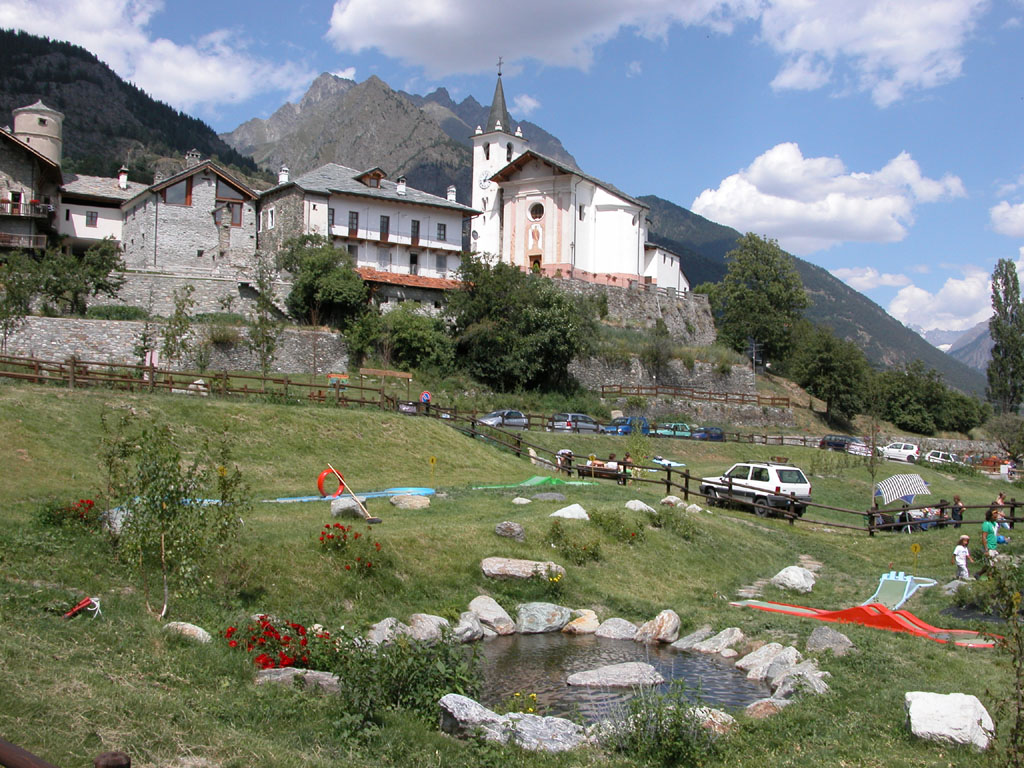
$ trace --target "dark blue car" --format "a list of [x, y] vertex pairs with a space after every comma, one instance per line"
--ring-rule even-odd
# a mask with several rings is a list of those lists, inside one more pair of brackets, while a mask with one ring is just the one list
[[713, 441], [720, 442], [725, 441], [723, 430], [717, 427], [700, 427], [693, 431], [691, 435], [692, 439], [699, 440]]

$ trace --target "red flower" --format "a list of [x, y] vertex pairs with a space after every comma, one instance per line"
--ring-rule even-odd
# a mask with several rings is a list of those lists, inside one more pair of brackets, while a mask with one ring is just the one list
[[351, 566], [348, 564], [345, 565], [345, 570], [349, 571], [351, 570]]
[[308, 642], [307, 638], [303, 636], [300, 640], [300, 646], [305, 647], [307, 646]]
[[234, 633], [236, 632], [236, 628], [233, 626], [229, 626], [227, 630], [226, 629], [225, 637], [227, 638], [231, 638]]
[[358, 540], [361, 534], [357, 532], [355, 533], [354, 534], [354, 540]]
[[370, 561], [366, 561], [366, 566], [368, 569], [372, 567], [372, 563]]
[[238, 641], [234, 640], [230, 640], [228, 644], [230, 648], [231, 647], [237, 647], [238, 643]]
[[379, 542], [375, 542], [375, 547], [378, 552], [381, 550], [381, 543]]
[[282, 668], [290, 666], [294, 663], [295, 659], [286, 655], [283, 651], [279, 651], [279, 664]]

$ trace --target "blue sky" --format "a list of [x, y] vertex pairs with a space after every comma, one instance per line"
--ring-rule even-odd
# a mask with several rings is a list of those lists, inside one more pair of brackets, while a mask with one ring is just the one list
[[774, 237], [788, 250], [826, 268], [906, 322], [926, 328], [965, 329], [989, 316], [989, 277], [998, 258], [1011, 259], [1024, 266], [1024, 0], [631, 0], [518, 0], [514, 3], [444, 0], [304, 0], [298, 2], [158, 0], [0, 0], [0, 25], [79, 43], [151, 94], [226, 131], [299, 97], [314, 77], [325, 70], [361, 81], [375, 74], [394, 87], [422, 94], [444, 85], [457, 101], [471, 94], [486, 105], [493, 91], [497, 56], [505, 58], [504, 87], [514, 119], [528, 118], [559, 137], [584, 170], [636, 195], [655, 194], [737, 229]]

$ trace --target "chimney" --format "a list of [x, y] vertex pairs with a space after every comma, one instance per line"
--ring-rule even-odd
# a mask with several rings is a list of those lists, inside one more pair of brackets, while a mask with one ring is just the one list
[[201, 161], [201, 155], [197, 149], [194, 148], [185, 153], [185, 160], [186, 168], [190, 168], [198, 165]]
[[167, 177], [162, 171], [158, 170], [153, 173], [154, 175], [153, 184], [157, 184], [163, 181]]
[[125, 166], [121, 166], [118, 172], [118, 187], [122, 190], [126, 190], [128, 183], [128, 170]]
[[396, 181], [397, 185], [396, 194], [401, 195], [406, 195], [407, 191], [407, 184], [405, 176], [401, 176]]
[[278, 180], [278, 184], [285, 184], [289, 182], [290, 177], [289, 173], [289, 169], [286, 164], [282, 164], [279, 171]]
[[447, 188], [447, 200], [450, 202], [456, 202], [456, 189], [455, 185], [449, 185]]

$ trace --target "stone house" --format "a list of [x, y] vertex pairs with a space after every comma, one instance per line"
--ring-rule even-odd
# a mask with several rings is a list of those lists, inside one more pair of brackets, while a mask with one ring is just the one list
[[85, 250], [103, 239], [112, 238], [120, 245], [123, 239], [124, 214], [122, 204], [146, 190], [146, 185], [128, 181], [128, 169], [121, 168], [117, 178], [113, 178], [76, 174], [66, 174], [61, 191], [57, 223], [58, 232], [64, 238], [63, 243], [77, 253]]
[[53, 234], [60, 189], [63, 181], [61, 167], [63, 114], [38, 101], [33, 105], [14, 110], [14, 130], [0, 128], [0, 248], [43, 249], [47, 246], [49, 237]]

